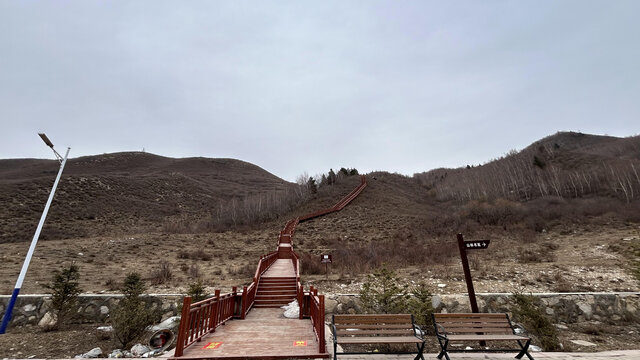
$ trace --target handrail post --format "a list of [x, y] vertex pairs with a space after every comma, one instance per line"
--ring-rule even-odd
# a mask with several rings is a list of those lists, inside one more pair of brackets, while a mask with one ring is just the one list
[[211, 318], [212, 319], [211, 323], [213, 324], [210, 331], [211, 333], [215, 332], [216, 327], [218, 326], [218, 322], [220, 315], [220, 295], [221, 291], [217, 288], [214, 293], [215, 303], [215, 305], [213, 306]]
[[319, 349], [320, 353], [326, 352], [325, 337], [325, 328], [324, 324], [325, 316], [325, 302], [324, 295], [318, 295], [319, 300], [318, 329], [318, 335]]
[[248, 305], [247, 302], [248, 301], [247, 286], [244, 286], [243, 289], [241, 304], [241, 311], [242, 311], [241, 315], [241, 319], [245, 319], [245, 316]]
[[304, 306], [303, 308], [304, 297], [304, 293], [303, 288], [298, 277], [297, 284], [297, 297], [299, 305], [299, 319], [302, 320], [303, 318]]
[[231, 310], [231, 317], [235, 317], [236, 315], [238, 306], [237, 305], [237, 286], [233, 286], [235, 287], [232, 287], [231, 307], [230, 312]]
[[181, 315], [181, 323], [180, 321], [176, 347], [175, 354], [176, 357], [179, 357], [183, 355], [184, 345], [185, 345], [187, 328], [190, 321], [189, 317], [192, 298], [189, 296], [185, 296], [183, 300], [182, 310]]

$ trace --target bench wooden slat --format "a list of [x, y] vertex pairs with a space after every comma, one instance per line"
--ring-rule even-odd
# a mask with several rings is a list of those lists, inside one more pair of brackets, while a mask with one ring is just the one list
[[404, 329], [406, 330], [341, 330], [337, 331], [337, 336], [354, 335], [402, 335], [411, 336], [414, 334], [413, 330]]
[[436, 319], [438, 323], [444, 324], [449, 323], [453, 324], [460, 323], [485, 323], [489, 324], [494, 323], [508, 323], [507, 319], [505, 318], [489, 318], [485, 319], [467, 318], [453, 318], [449, 319]]
[[[361, 320], [357, 320], [345, 321], [344, 320], [338, 321], [336, 320], [335, 324], [402, 324], [407, 323], [408, 320], [400, 319], [387, 319], [383, 320], [379, 319], [359, 319]], [[408, 321], [410, 324], [411, 320]]]
[[505, 329], [503, 328], [508, 328], [510, 329], [511, 327], [508, 322], [496, 323], [444, 323], [444, 324], [439, 322], [439, 324], [443, 325], [443, 327], [448, 328], [454, 328], [471, 327], [490, 328], [494, 329], [499, 328]]
[[456, 334], [456, 335], [471, 334], [508, 334], [510, 335], [514, 333], [510, 330], [494, 330], [478, 328], [463, 328], [465, 329], [455, 330], [445, 329], [447, 335]]
[[423, 340], [420, 339], [413, 336], [409, 337], [337, 337], [337, 342], [341, 344], [361, 344], [384, 343], [423, 343]]
[[411, 323], [411, 315], [374, 315], [370, 316], [356, 315], [335, 315], [335, 324], [356, 323], [360, 324], [373, 323], [387, 323], [385, 324], [394, 323]]
[[402, 318], [406, 320], [411, 320], [411, 314], [350, 314], [346, 315], [345, 313], [340, 315], [334, 315], [334, 319], [357, 319], [380, 318]]
[[454, 341], [489, 341], [522, 340], [527, 340], [531, 338], [517, 335], [479, 335], [467, 334], [465, 335], [447, 335], [447, 339], [453, 342]]
[[472, 318], [506, 318], [506, 315], [503, 313], [436, 313], [432, 314], [437, 318], [435, 319], [446, 318], [465, 318], [463, 317]]
[[362, 329], [408, 329], [411, 327], [406, 324], [335, 324], [336, 329], [351, 329], [353, 328]]

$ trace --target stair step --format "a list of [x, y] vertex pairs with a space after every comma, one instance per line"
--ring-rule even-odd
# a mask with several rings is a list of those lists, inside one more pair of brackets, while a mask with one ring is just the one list
[[269, 280], [262, 278], [260, 279], [260, 283], [271, 284], [276, 283], [295, 284], [296, 284], [296, 279], [290, 279], [292, 280], [286, 279], [281, 279]]
[[294, 290], [266, 290], [260, 291], [260, 289], [257, 293], [258, 296], [263, 295], [283, 295], [296, 296], [298, 293]]
[[289, 302], [296, 298], [294, 294], [294, 296], [288, 295], [256, 295], [255, 301], [270, 300], [289, 300]]
[[254, 305], [274, 305], [283, 306], [288, 304], [293, 301], [293, 299], [283, 300], [260, 300], [256, 299], [254, 303]]
[[279, 308], [285, 305], [287, 304], [278, 305], [262, 304], [254, 303], [253, 308]]
[[280, 291], [285, 290], [296, 291], [297, 287], [296, 286], [286, 285], [270, 285], [260, 284], [258, 287], [258, 291], [262, 291], [266, 290], [273, 291]]

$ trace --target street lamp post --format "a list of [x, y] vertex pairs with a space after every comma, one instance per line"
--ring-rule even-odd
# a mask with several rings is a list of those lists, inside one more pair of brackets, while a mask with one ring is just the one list
[[60, 168], [56, 178], [51, 192], [42, 214], [35, 233], [28, 251], [20, 273], [17, 280], [11, 297], [4, 314], [0, 328], [0, 334], [4, 334], [12, 316], [12, 312], [18, 295], [25, 277], [38, 240], [57, 187], [69, 154], [70, 148], [67, 148], [64, 158], [54, 149], [52, 143], [44, 133], [39, 133], [39, 135], [45, 143], [45, 144], [51, 148], [60, 164]]

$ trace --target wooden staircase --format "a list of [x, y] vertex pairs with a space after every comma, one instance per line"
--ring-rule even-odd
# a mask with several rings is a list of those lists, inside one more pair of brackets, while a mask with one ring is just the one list
[[[232, 293], [222, 294], [216, 289], [215, 296], [192, 304], [190, 295], [183, 299], [182, 315], [176, 342], [176, 348], [170, 360], [193, 359], [222, 359], [226, 360], [247, 359], [296, 359], [329, 358], [325, 341], [325, 328], [324, 295], [318, 295], [318, 290], [311, 287], [306, 293], [300, 281], [300, 261], [292, 246], [292, 237], [298, 224], [333, 212], [339, 211], [360, 194], [367, 185], [366, 176], [361, 176], [361, 183], [350, 193], [332, 207], [290, 220], [280, 233], [277, 251], [261, 256], [252, 282], [239, 293], [234, 286]], [[298, 299], [300, 310], [299, 319], [288, 319], [281, 316], [282, 312], [278, 308], [291, 302]], [[243, 319], [230, 326], [220, 327], [233, 319]], [[264, 308], [250, 313], [253, 308]], [[304, 346], [294, 345], [304, 341]]]
[[258, 285], [254, 306], [256, 308], [277, 308], [285, 305], [296, 299], [297, 293], [297, 285], [296, 277], [262, 277]]

